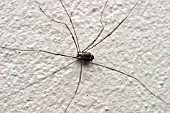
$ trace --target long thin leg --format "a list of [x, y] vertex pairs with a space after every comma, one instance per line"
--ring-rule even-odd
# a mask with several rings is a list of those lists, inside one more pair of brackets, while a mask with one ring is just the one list
[[39, 6], [40, 11], [47, 17], [52, 21], [57, 23], [65, 25], [71, 35], [77, 50], [77, 54], [79, 51], [79, 46], [76, 41], [73, 34], [67, 24], [63, 22], [60, 22], [51, 18], [50, 16], [46, 14], [44, 10], [41, 10], [43, 9]]
[[80, 47], [79, 46], [78, 39], [75, 29], [74, 25], [70, 16], [67, 10], [62, 1], [63, 0], [59, 0], [63, 7], [66, 13], [69, 18], [71, 24], [75, 35], [76, 37], [77, 44], [78, 48], [78, 52], [80, 52]]
[[113, 33], [118, 29], [118, 28], [128, 17], [136, 6], [138, 4], [139, 0], [138, 0], [131, 10], [130, 11], [126, 16], [114, 29], [102, 39], [97, 43], [96, 44], [89, 48], [87, 49], [89, 50], [93, 48], [99, 44]]
[[100, 22], [102, 26], [102, 28], [96, 38], [83, 50], [84, 53], [87, 49], [88, 51], [88, 49], [100, 36], [104, 29], [104, 26], [102, 20], [103, 15], [106, 5], [108, 1], [108, 0], [105, 2], [105, 4], [101, 13]]
[[21, 88], [18, 90], [12, 93], [7, 95], [7, 96], [0, 98], [0, 100], [5, 99], [5, 98], [18, 93], [23, 90], [36, 84], [37, 84], [46, 79], [49, 77], [53, 76], [54, 74], [60, 71], [70, 65], [76, 62], [78, 60], [76, 60], [74, 61], [59, 69], [55, 71], [51, 74], [47, 76], [43, 77], [40, 79], [34, 82], [33, 82], [26, 86]]
[[1, 47], [0, 45], [0, 48], [5, 49], [11, 50], [14, 51], [18, 50], [19, 51], [27, 51], [40, 52], [51, 54], [61, 56], [68, 57], [75, 58], [77, 58], [72, 56], [61, 54], [59, 54], [47, 51], [41, 50], [29, 50], [25, 49], [27, 50], [23, 49], [11, 48], [5, 47]]
[[167, 102], [158, 96], [156, 95], [151, 91], [138, 79], [137, 78], [123, 72], [112, 68], [110, 67], [105, 66], [100, 64], [95, 63], [91, 63], [91, 64], [98, 65], [98, 66], [106, 68], [110, 70], [115, 71], [122, 74], [132, 78], [139, 82], [149, 93], [158, 99], [169, 105], [170, 103]]
[[82, 61], [81, 64], [80, 74], [77, 86], [73, 96], [66, 108], [64, 112], [65, 113], [66, 113], [69, 107], [74, 99], [76, 95], [81, 81], [82, 73]]

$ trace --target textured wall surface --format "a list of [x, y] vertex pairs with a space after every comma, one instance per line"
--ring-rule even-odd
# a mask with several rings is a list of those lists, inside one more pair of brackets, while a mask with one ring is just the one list
[[[139, 79], [149, 89], [156, 95], [160, 97], [167, 102], [170, 101], [170, 15], [170, 0], [140, 0], [140, 1], [128, 18], [112, 35], [90, 51], [95, 57], [94, 62], [114, 68], [129, 74]], [[14, 51], [0, 48], [0, 113], [63, 113], [66, 107], [73, 96], [76, 88], [80, 70], [80, 62], [76, 62], [50, 77], [53, 72], [70, 63], [76, 59], [62, 57], [40, 52], [22, 51]], [[0, 46], [30, 50], [30, 49], [39, 50], [39, 49], [69, 55], [76, 56], [76, 49], [70, 34], [64, 25], [53, 22], [39, 10], [39, 6], [52, 18], [58, 21], [66, 22], [72, 31], [70, 22], [59, 1], [60, 0], [0, 0]], [[90, 64], [88, 65], [83, 65], [82, 80], [77, 94], [66, 113], [170, 113], [170, 105], [168, 105], [152, 95], [137, 81], [119, 73]], [[78, 38], [81, 50], [83, 50], [97, 35], [101, 29], [100, 18], [101, 13], [105, 0], [63, 0], [68, 11], [73, 21]], [[103, 15], [103, 21], [105, 28], [100, 38], [105, 36], [114, 29], [121, 20], [125, 17], [136, 2], [136, 0], [109, 0]], [[47, 75], [48, 77], [35, 84], [35, 81], [39, 80]]]

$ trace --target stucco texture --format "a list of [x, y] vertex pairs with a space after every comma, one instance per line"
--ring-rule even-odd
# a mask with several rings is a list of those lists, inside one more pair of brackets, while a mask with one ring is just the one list
[[[93, 54], [95, 58], [92, 62], [98, 63], [121, 71], [137, 78], [150, 90], [165, 101], [170, 103], [170, 0], [140, 0], [136, 7], [125, 21], [114, 33], [101, 43], [89, 51]], [[73, 96], [77, 85], [80, 71], [80, 62], [76, 62], [51, 76], [50, 75], [55, 71], [75, 60], [76, 59], [63, 57], [41, 52], [31, 51], [17, 51], [0, 48], [0, 113], [63, 113], [66, 107]], [[69, 32], [64, 25], [50, 21], [48, 17], [40, 11], [39, 6], [52, 18], [58, 21], [67, 23], [73, 33], [69, 19], [59, 0], [0, 0], [0, 46], [3, 47], [31, 50], [44, 50], [56, 53], [64, 54], [73, 56], [77, 55], [75, 45]], [[66, 113], [170, 113], [170, 106], [165, 103], [151, 94], [136, 80], [120, 73], [113, 71], [91, 64], [83, 64], [82, 78], [77, 95], [69, 107]], [[73, 21], [81, 50], [88, 46], [96, 37], [101, 29], [100, 18], [103, 7], [106, 1], [104, 0], [62, 0], [64, 3]], [[118, 24], [128, 13], [137, 1], [135, 0], [109, 0], [103, 15], [102, 21], [105, 29], [99, 39], [101, 39], [114, 29]], [[46, 76], [48, 77], [35, 84], [35, 82]]]

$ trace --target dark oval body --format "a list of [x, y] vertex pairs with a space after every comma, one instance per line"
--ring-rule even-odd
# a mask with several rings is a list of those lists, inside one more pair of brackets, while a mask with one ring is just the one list
[[90, 52], [80, 52], [77, 54], [77, 58], [83, 61], [91, 61], [95, 58], [94, 57]]

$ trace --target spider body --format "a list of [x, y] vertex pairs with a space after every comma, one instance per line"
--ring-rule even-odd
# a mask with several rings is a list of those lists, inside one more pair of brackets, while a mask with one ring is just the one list
[[90, 61], [92, 61], [94, 58], [93, 54], [92, 54], [89, 52], [78, 52], [77, 57], [79, 60], [87, 62]]

